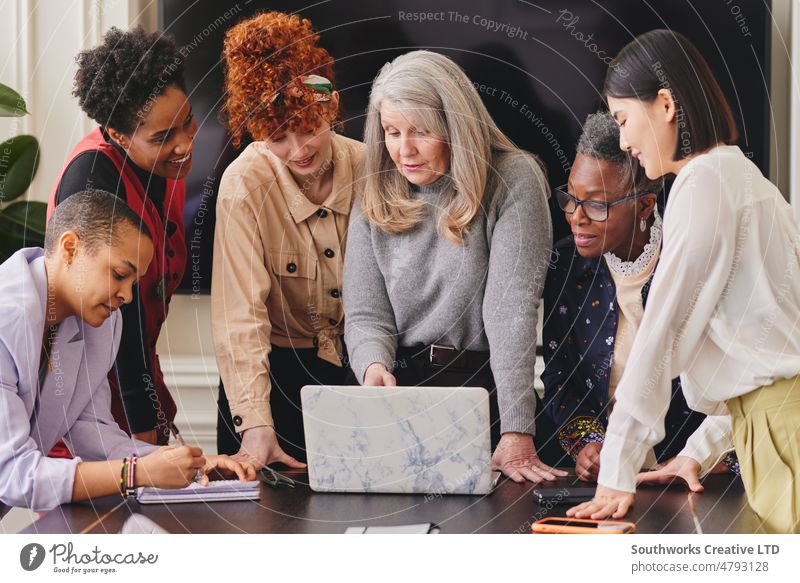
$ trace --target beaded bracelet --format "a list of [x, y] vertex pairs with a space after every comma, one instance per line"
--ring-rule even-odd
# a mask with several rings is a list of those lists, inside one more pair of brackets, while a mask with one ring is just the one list
[[599, 418], [588, 416], [578, 416], [572, 418], [563, 426], [558, 435], [561, 447], [575, 460], [580, 452], [588, 443], [603, 443], [605, 434], [605, 429]]
[[138, 456], [132, 455], [129, 459], [127, 480], [126, 493], [127, 498], [135, 498], [136, 496], [135, 478], [137, 461], [138, 461]]
[[127, 472], [128, 458], [123, 459], [120, 473], [119, 492], [124, 499], [125, 495], [126, 475]]
[[138, 456], [134, 455], [124, 459], [121, 471], [120, 488], [121, 495], [125, 498], [135, 498], [136, 494], [135, 479], [136, 467]]

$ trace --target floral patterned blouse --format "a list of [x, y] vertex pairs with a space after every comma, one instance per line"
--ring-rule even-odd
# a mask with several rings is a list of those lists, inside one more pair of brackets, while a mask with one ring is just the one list
[[[542, 377], [545, 388], [545, 410], [558, 429], [558, 439], [563, 449], [574, 458], [583, 447], [591, 442], [603, 443], [609, 410], [609, 377], [618, 322], [618, 311], [615, 286], [604, 258], [584, 258], [578, 255], [571, 236], [558, 242], [554, 249], [544, 291], [543, 349], [545, 368]], [[688, 408], [678, 378], [672, 380], [672, 397], [665, 421], [665, 439], [654, 447], [657, 460], [662, 462], [679, 453], [688, 438], [700, 424], [705, 416]], [[732, 470], [739, 473], [734, 454], [723, 460]], [[642, 297], [645, 307], [652, 277], [642, 287]]]

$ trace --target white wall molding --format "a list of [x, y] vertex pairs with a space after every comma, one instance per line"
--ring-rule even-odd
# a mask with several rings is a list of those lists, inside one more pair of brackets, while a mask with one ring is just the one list
[[158, 29], [158, 0], [129, 0], [128, 2], [130, 17], [129, 21], [131, 26], [141, 25], [147, 32], [153, 32]]
[[45, 201], [66, 157], [75, 144], [96, 125], [80, 111], [76, 100], [71, 94], [75, 65], [75, 57], [79, 51], [97, 45], [106, 31], [114, 25], [124, 29], [139, 23], [149, 30], [155, 30], [157, 24], [158, 4], [156, 0], [50, 0], [43, 2], [28, 0], [11, 0], [3, 4], [8, 16], [0, 24], [0, 56], [6, 57], [0, 69], [0, 81], [12, 87], [25, 98], [30, 116], [0, 120], [2, 139], [25, 133], [36, 136], [42, 146], [39, 169], [28, 194], [29, 199]]
[[[28, 105], [32, 99], [30, 82], [32, 67], [33, 37], [34, 31], [31, 25], [32, 18], [31, 13], [31, 0], [18, 0], [15, 9], [14, 20], [16, 29], [15, 40], [16, 56], [15, 79], [16, 85], [15, 89], [25, 100]], [[20, 133], [30, 134], [32, 130], [30, 116], [24, 116], [19, 121]]]
[[771, 44], [769, 70], [770, 77], [769, 102], [770, 113], [769, 118], [770, 127], [769, 152], [770, 162], [767, 176], [778, 188], [787, 200], [790, 200], [791, 176], [792, 168], [790, 154], [792, 134], [790, 125], [792, 81], [791, 52], [790, 48], [792, 35], [791, 12], [793, 0], [773, 0], [771, 15]]
[[[99, 44], [101, 39], [102, 3], [95, 0], [81, 0], [80, 14], [81, 12], [79, 36], [83, 47], [90, 47]], [[94, 122], [86, 116], [82, 116], [81, 125], [83, 135], [88, 134], [95, 126]]]
[[165, 382], [177, 404], [178, 411], [176, 423], [187, 442], [198, 444], [207, 453], [216, 453], [216, 404], [219, 378], [215, 358], [197, 355], [183, 355], [179, 356], [159, 356]]

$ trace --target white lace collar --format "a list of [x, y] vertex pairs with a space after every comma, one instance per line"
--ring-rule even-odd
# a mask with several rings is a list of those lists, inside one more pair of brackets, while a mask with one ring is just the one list
[[609, 268], [616, 273], [625, 276], [632, 276], [641, 274], [645, 271], [656, 252], [660, 247], [662, 236], [662, 221], [657, 209], [654, 209], [654, 222], [650, 229], [650, 240], [644, 247], [643, 251], [639, 257], [633, 261], [624, 261], [611, 252], [604, 253], [604, 257]]

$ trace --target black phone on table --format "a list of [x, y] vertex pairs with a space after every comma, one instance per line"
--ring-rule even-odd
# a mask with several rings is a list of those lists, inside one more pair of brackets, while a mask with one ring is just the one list
[[540, 505], [550, 504], [552, 505], [567, 504], [574, 504], [590, 500], [594, 497], [596, 486], [562, 486], [560, 487], [545, 487], [533, 489], [533, 496], [535, 501]]

